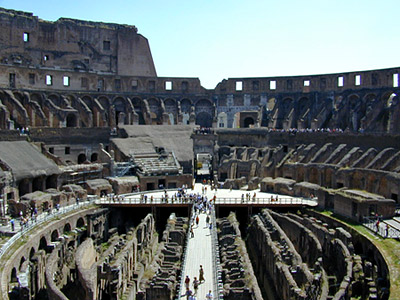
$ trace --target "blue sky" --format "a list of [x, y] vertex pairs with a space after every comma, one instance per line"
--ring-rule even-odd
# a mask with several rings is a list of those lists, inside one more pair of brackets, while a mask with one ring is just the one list
[[356, 71], [400, 66], [398, 23], [399, 0], [253, 0], [139, 0], [128, 1], [80, 0], [59, 1], [25, 0], [0, 0], [0, 7], [30, 12], [44, 20], [54, 21], [61, 17], [134, 25], [149, 41], [158, 76], [185, 77], [198, 77], [205, 88], [213, 88], [224, 79], [236, 77], [257, 77], [330, 73]]

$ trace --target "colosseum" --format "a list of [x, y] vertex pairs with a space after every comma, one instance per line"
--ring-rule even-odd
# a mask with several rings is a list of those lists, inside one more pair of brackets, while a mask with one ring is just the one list
[[213, 89], [202, 88], [199, 78], [157, 77], [148, 41], [135, 26], [61, 18], [54, 22], [42, 20], [31, 13], [0, 8], [0, 299], [169, 300], [196, 295], [198, 299], [296, 299], [345, 300], [400, 299], [400, 138], [399, 67], [332, 74], [224, 79]]

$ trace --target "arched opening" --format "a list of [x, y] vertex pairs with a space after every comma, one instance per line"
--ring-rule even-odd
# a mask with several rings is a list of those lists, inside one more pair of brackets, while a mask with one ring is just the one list
[[250, 117], [246, 117], [244, 120], [244, 128], [254, 127], [252, 126], [255, 124], [254, 119]]
[[83, 218], [79, 218], [77, 221], [76, 226], [78, 228], [80, 228], [85, 226], [85, 222], [84, 222]]
[[42, 250], [47, 251], [47, 242], [45, 237], [42, 237], [40, 240], [39, 246], [39, 250]]
[[46, 189], [53, 188], [57, 188], [57, 178], [58, 176], [56, 175], [52, 175], [46, 178]]
[[22, 270], [22, 266], [26, 260], [24, 256], [22, 256], [20, 260], [19, 269], [20, 270]]
[[58, 230], [54, 230], [51, 235], [51, 242], [55, 242], [58, 241], [59, 233], [58, 235]]
[[227, 114], [225, 112], [221, 112], [218, 116], [218, 127], [221, 128], [226, 128], [228, 127], [227, 120]]
[[32, 247], [29, 254], [29, 260], [32, 261], [35, 254], [35, 249]]
[[192, 102], [188, 99], [182, 99], [180, 103], [181, 107], [181, 111], [184, 113], [189, 113], [191, 112]]
[[35, 191], [42, 191], [43, 189], [43, 185], [44, 181], [42, 177], [37, 177], [33, 179], [32, 184], [32, 189], [33, 193]]
[[77, 159], [78, 164], [82, 164], [82, 163], [86, 162], [87, 159], [85, 154], [82, 153], [78, 155], [78, 161]]
[[24, 179], [20, 181], [18, 185], [19, 195], [22, 196], [30, 192], [30, 184], [28, 179]]
[[63, 232], [65, 234], [69, 232], [71, 232], [71, 225], [68, 223], [66, 223], [64, 227]]
[[126, 105], [126, 101], [124, 98], [120, 97], [119, 97], [114, 100], [113, 105], [115, 112], [115, 118], [116, 124], [127, 124], [125, 117], [127, 114]]
[[205, 112], [201, 112], [197, 114], [196, 115], [196, 124], [202, 127], [211, 128], [212, 126], [212, 117], [209, 113]]
[[138, 116], [138, 124], [141, 125], [145, 125], [145, 120], [143, 115], [142, 106], [143, 108], [143, 103], [142, 99], [136, 97], [131, 100], [134, 107], [134, 110], [135, 112]]
[[15, 283], [18, 282], [17, 273], [17, 271], [15, 267], [14, 267], [11, 272], [10, 281], [11, 283]]
[[161, 115], [161, 105], [159, 100], [154, 98], [150, 98], [152, 99], [148, 99], [148, 104], [150, 112], [152, 125], [153, 124], [162, 124], [160, 123]]
[[96, 162], [98, 159], [98, 154], [96, 153], [92, 153], [91, 158], [91, 162]]
[[77, 127], [77, 119], [75, 114], [70, 113], [70, 114], [67, 115], [66, 120], [66, 127]]

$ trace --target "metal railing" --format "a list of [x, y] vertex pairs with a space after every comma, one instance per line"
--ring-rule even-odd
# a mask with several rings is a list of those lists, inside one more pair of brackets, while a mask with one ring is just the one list
[[384, 238], [394, 238], [399, 239], [400, 237], [400, 230], [392, 226], [383, 220], [382, 221], [377, 217], [373, 216], [375, 217], [363, 217], [363, 223], [362, 221], [363, 226], [369, 229], [378, 235]]
[[182, 259], [181, 270], [180, 274], [179, 285], [177, 290], [176, 300], [179, 300], [183, 294], [181, 294], [187, 292], [184, 290], [185, 284], [184, 285], [185, 277], [184, 271], [186, 266], [187, 260], [188, 248], [190, 237], [191, 239], [190, 232], [191, 224], [193, 224], [195, 215], [194, 212], [194, 207], [192, 207], [191, 211], [191, 215], [189, 220], [187, 232], [186, 237], [185, 247]]
[[[141, 193], [125, 195], [121, 195], [115, 198], [111, 197], [103, 197], [96, 200], [97, 204], [166, 204], [191, 204], [195, 202], [188, 197], [174, 197], [168, 196], [168, 198], [158, 196], [158, 197], [151, 196], [152, 193], [147, 192], [141, 192]], [[284, 197], [276, 199], [266, 198], [261, 198], [257, 197], [253, 199], [248, 200], [244, 200], [239, 197], [217, 197], [215, 203], [217, 205], [268, 205], [272, 206], [275, 205], [302, 205], [315, 206], [317, 203], [317, 201], [310, 199], [299, 198], [289, 197]], [[148, 196], [141, 198], [135, 198], [131, 196], [140, 195], [140, 194]]]
[[93, 200], [82, 202], [78, 202], [72, 205], [60, 207], [59, 209], [53, 209], [48, 213], [45, 212], [37, 215], [36, 218], [29, 219], [27, 223], [16, 226], [16, 233], [9, 239], [3, 245], [0, 250], [0, 259], [4, 255], [11, 246], [19, 239], [25, 235], [31, 230], [37, 226], [43, 223], [51, 220], [59, 216], [81, 208], [85, 207], [93, 203]]
[[218, 237], [217, 231], [216, 220], [215, 209], [212, 209], [211, 214], [212, 229], [211, 229], [212, 251], [213, 271], [214, 283], [213, 294], [216, 295], [213, 299], [218, 299], [222, 300], [223, 298], [223, 290], [222, 273], [222, 269], [220, 263], [220, 257]]

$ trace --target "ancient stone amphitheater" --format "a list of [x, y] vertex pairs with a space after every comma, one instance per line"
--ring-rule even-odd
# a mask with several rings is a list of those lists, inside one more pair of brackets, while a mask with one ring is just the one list
[[[247, 199], [230, 199], [231, 206], [214, 203], [213, 263], [215, 267], [215, 299], [400, 299], [399, 238], [398, 212], [400, 188], [400, 139], [399, 68], [316, 75], [224, 79], [213, 89], [202, 88], [199, 78], [158, 77], [147, 39], [139, 34], [135, 26], [94, 22], [62, 18], [55, 22], [44, 21], [30, 13], [0, 8], [0, 192], [1, 206], [0, 299], [177, 299], [181, 298], [183, 270], [193, 213], [194, 196], [183, 199], [180, 193], [197, 182], [204, 182], [209, 189], [225, 191], [240, 191]], [[316, 207], [281, 202], [286, 197], [307, 199], [315, 202]], [[271, 195], [262, 205], [255, 192]], [[136, 196], [141, 197], [137, 205], [122, 206]], [[157, 198], [156, 190], [164, 196]]]

